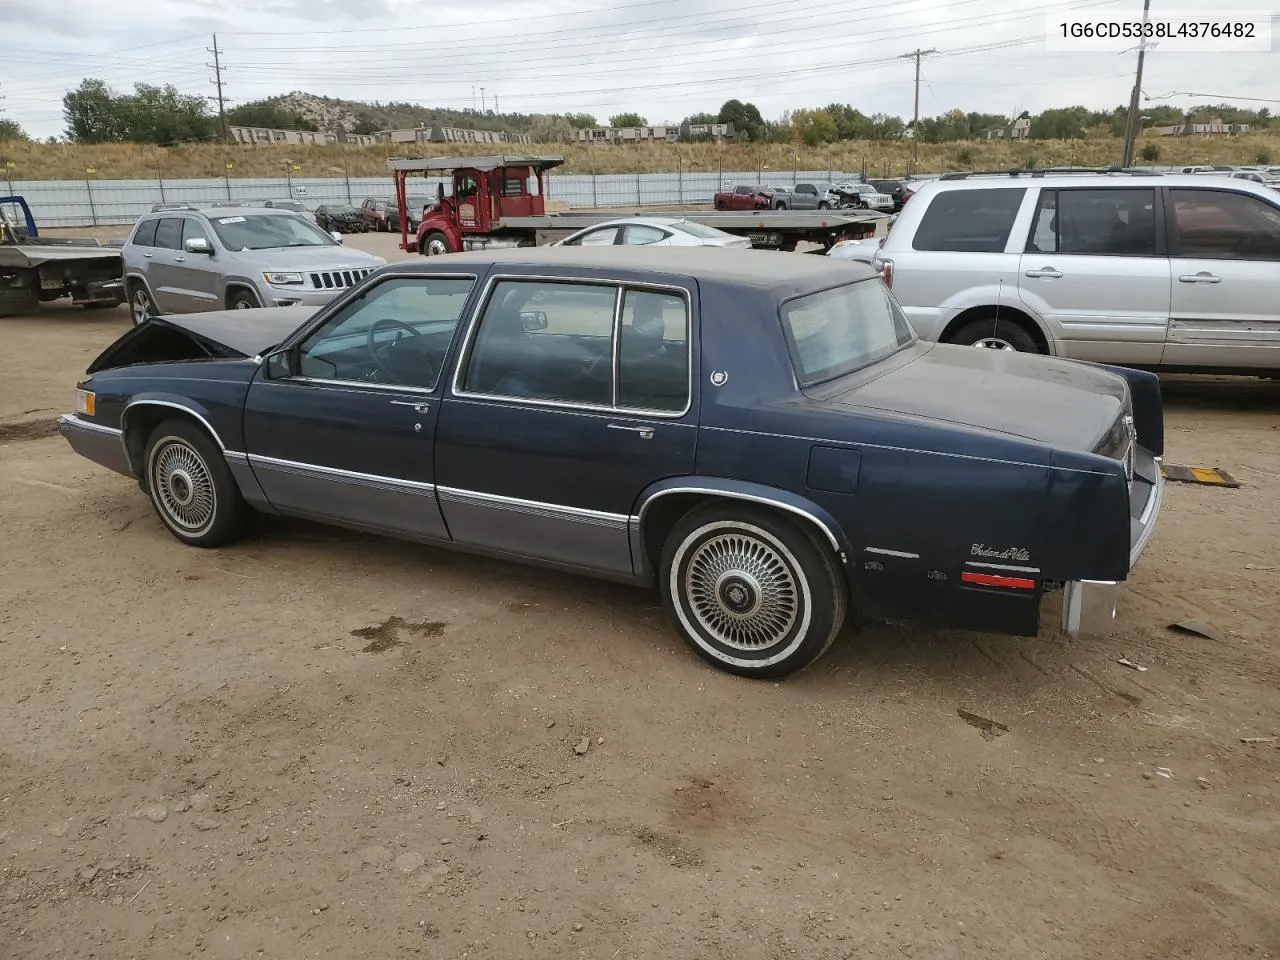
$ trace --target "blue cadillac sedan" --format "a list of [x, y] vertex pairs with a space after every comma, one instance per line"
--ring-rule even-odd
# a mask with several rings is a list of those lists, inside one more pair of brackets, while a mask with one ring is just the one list
[[1061, 592], [1061, 628], [1071, 636], [1109, 631], [1121, 588], [1153, 530], [1161, 502], [1162, 411], [1158, 380], [1148, 373], [1025, 354], [921, 342], [878, 275], [860, 265], [758, 251], [559, 247], [458, 254], [382, 268], [325, 307], [230, 311], [152, 318], [122, 336], [95, 361], [77, 388], [78, 410], [59, 419], [62, 432], [77, 452], [137, 481], [174, 537], [196, 547], [219, 547], [247, 534], [254, 513], [283, 514], [659, 588], [675, 627], [695, 652], [716, 666], [747, 677], [779, 677], [813, 663], [832, 643], [850, 611], [1026, 637], [1038, 633], [1045, 596]]

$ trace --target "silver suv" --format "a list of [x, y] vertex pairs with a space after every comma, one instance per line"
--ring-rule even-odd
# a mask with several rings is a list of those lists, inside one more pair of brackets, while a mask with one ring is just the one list
[[135, 325], [157, 313], [185, 313], [265, 306], [321, 305], [387, 262], [382, 258], [341, 246], [339, 235], [327, 233], [305, 217], [287, 210], [248, 207], [236, 208], [169, 210], [141, 217], [123, 247], [124, 283]]
[[1137, 170], [1116, 172], [951, 174], [921, 184], [873, 258], [921, 338], [1169, 371], [1273, 374], [1280, 366], [1280, 194], [1261, 185], [1225, 176], [1167, 175]]

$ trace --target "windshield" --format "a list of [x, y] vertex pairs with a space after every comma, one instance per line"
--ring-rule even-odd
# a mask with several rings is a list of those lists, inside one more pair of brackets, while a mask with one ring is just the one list
[[333, 246], [337, 244], [330, 235], [313, 224], [293, 214], [254, 214], [211, 217], [211, 222], [222, 244], [231, 251], [253, 250], [290, 247], [323, 246]]
[[723, 239], [732, 235], [720, 230], [698, 223], [686, 221], [681, 221], [677, 223], [669, 224], [672, 228], [702, 239]]
[[883, 358], [914, 341], [915, 336], [903, 312], [879, 277], [864, 280], [798, 298], [782, 305], [781, 316], [791, 358], [801, 387], [842, 376], [870, 363]]

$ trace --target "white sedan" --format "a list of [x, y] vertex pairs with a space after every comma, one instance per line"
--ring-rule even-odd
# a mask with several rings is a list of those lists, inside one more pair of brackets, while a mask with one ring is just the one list
[[695, 222], [678, 218], [646, 217], [614, 220], [587, 227], [553, 244], [559, 246], [622, 245], [685, 246], [707, 246], [729, 248], [751, 248], [750, 240]]

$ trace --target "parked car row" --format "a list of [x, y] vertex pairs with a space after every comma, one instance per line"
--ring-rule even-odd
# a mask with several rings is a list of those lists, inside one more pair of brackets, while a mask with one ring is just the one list
[[801, 182], [791, 186], [772, 184], [738, 184], [730, 191], [717, 192], [713, 196], [713, 206], [720, 211], [754, 210], [868, 209], [880, 212], [900, 211], [914, 191], [906, 180], [886, 179], [872, 181], [812, 182]]

